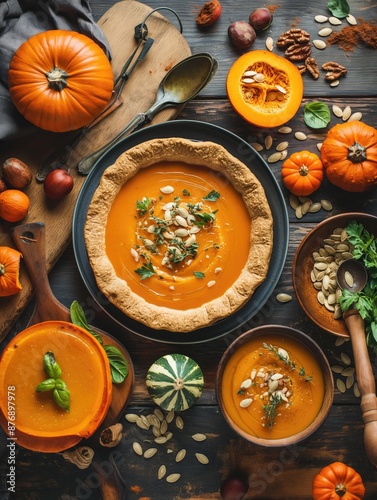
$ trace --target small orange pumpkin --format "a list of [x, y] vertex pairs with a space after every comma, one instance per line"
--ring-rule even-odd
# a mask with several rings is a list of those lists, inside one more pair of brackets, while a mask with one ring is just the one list
[[321, 148], [321, 156], [326, 173], [327, 178], [336, 186], [348, 192], [362, 192], [377, 185], [377, 130], [374, 128], [359, 121], [352, 121], [336, 125], [329, 130]]
[[284, 185], [291, 193], [297, 196], [307, 196], [311, 194], [319, 188], [323, 179], [323, 165], [319, 156], [314, 153], [304, 150], [305, 151], [296, 152], [284, 161], [281, 172]]
[[85, 35], [73, 31], [63, 30], [47, 30], [31, 37], [18, 48], [11, 61], [8, 74], [10, 96], [18, 110], [25, 118], [38, 127], [55, 132], [64, 132], [78, 129], [88, 124], [104, 109], [111, 97], [114, 84], [114, 78], [110, 63], [102, 49], [91, 39]]
[[27, 215], [30, 205], [30, 199], [23, 191], [15, 189], [8, 189], [0, 193], [0, 218], [1, 218], [8, 222], [17, 222], [23, 219]]
[[365, 488], [361, 476], [352, 468], [341, 462], [335, 462], [323, 468], [314, 478], [312, 486], [312, 492], [313, 500], [360, 500], [364, 498], [365, 492]]
[[22, 288], [19, 278], [20, 262], [22, 255], [20, 252], [10, 247], [0, 246], [0, 298], [17, 294]]
[[246, 121], [258, 127], [266, 128], [279, 126], [287, 122], [295, 115], [299, 108], [302, 100], [304, 87], [302, 77], [296, 66], [287, 59], [269, 51], [259, 50], [254, 50], [245, 53], [234, 62], [227, 75], [226, 86], [228, 97], [236, 112], [240, 114]]

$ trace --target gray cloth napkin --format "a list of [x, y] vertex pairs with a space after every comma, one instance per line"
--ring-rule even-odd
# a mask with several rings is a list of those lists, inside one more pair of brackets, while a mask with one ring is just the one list
[[0, 0], [0, 140], [20, 138], [38, 129], [24, 119], [17, 111], [11, 100], [8, 89], [8, 69], [12, 56], [21, 44], [33, 35], [43, 31], [54, 29], [71, 30], [87, 35], [101, 46], [110, 60], [111, 52], [106, 38], [99, 26], [95, 23], [90, 8], [89, 1], [83, 0]]

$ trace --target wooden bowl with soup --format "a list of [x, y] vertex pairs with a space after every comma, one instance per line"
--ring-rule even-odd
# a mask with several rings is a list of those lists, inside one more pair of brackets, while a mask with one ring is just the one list
[[241, 335], [227, 348], [220, 361], [217, 373], [216, 386], [218, 403], [225, 420], [236, 433], [248, 441], [266, 447], [276, 447], [292, 445], [308, 437], [319, 428], [326, 418], [333, 402], [334, 386], [331, 370], [326, 357], [318, 345], [308, 336], [302, 332], [288, 327], [276, 325], [266, 325], [251, 330]]

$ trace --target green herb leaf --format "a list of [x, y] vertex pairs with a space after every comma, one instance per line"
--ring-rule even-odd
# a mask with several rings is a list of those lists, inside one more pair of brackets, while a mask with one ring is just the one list
[[90, 327], [88, 323], [83, 309], [77, 301], [73, 301], [70, 307], [70, 312], [71, 320], [75, 325], [79, 326], [88, 331], [95, 337], [100, 344], [104, 344], [103, 343], [102, 337], [94, 330]]
[[69, 411], [70, 407], [70, 393], [66, 386], [66, 385], [63, 380], [59, 379], [57, 380], [56, 381], [56, 385], [54, 389], [53, 390], [53, 396], [55, 401], [58, 405], [59, 406], [67, 411]]
[[332, 14], [334, 16], [341, 19], [342, 18], [346, 17], [350, 12], [350, 8], [348, 2], [345, 0], [329, 0], [329, 1], [327, 5], [328, 8]]
[[136, 203], [136, 210], [138, 211], [139, 215], [143, 215], [148, 212], [151, 201], [148, 197], [140, 201], [139, 199]]
[[36, 392], [44, 392], [49, 391], [55, 388], [56, 382], [57, 381], [53, 378], [49, 378], [38, 384], [38, 386], [36, 388]]
[[267, 426], [271, 429], [275, 423], [275, 419], [277, 414], [277, 407], [282, 401], [282, 396], [279, 394], [272, 394], [271, 399], [268, 405], [263, 405], [262, 407], [265, 413], [265, 414], [267, 421]]
[[203, 200], [210, 201], [215, 201], [220, 197], [220, 193], [214, 190], [211, 190], [204, 198], [203, 196]]
[[105, 345], [104, 348], [106, 352], [109, 361], [110, 367], [111, 372], [112, 382], [118, 384], [122, 383], [128, 376], [128, 364], [126, 359], [121, 352], [116, 346], [112, 345]]
[[56, 361], [53, 352], [49, 351], [45, 353], [44, 358], [43, 357], [44, 368], [47, 374], [50, 378], [57, 379], [61, 377], [62, 372], [60, 367]]
[[313, 129], [321, 129], [326, 127], [330, 123], [331, 119], [331, 114], [328, 105], [322, 102], [315, 101], [309, 103], [305, 105], [304, 110], [304, 120], [307, 126]]
[[183, 195], [186, 196], [190, 196], [190, 192], [186, 189], [183, 189], [182, 192]]
[[136, 269], [135, 272], [140, 276], [141, 280], [143, 280], [147, 278], [149, 278], [155, 274], [156, 274], [156, 271], [155, 271], [151, 262], [150, 262], [142, 264], [142, 267]]
[[195, 277], [199, 279], [203, 279], [205, 277], [205, 273], [203, 272], [196, 271], [193, 273]]

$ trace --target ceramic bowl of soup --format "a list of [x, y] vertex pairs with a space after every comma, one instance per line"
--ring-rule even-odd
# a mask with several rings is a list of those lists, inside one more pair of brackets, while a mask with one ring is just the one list
[[219, 363], [216, 381], [217, 398], [220, 409], [226, 421], [237, 434], [248, 441], [266, 447], [276, 447], [292, 445], [305, 439], [318, 429], [327, 417], [333, 401], [334, 385], [330, 367], [325, 355], [319, 346], [306, 334], [290, 327], [275, 325], [265, 325], [251, 330], [238, 337], [225, 351]]
[[112, 401], [112, 385], [109, 363], [105, 351], [94, 337], [84, 329], [65, 321], [46, 321], [32, 326], [15, 336], [4, 350], [0, 362], [0, 424], [11, 439], [15, 439], [18, 444], [27, 449], [43, 452], [60, 452], [77, 444], [84, 438], [90, 437], [98, 428], [104, 419]]

